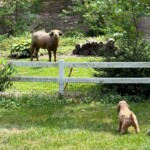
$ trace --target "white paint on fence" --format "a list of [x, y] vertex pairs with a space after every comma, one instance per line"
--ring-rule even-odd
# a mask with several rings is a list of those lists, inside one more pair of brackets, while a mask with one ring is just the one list
[[15, 61], [10, 62], [13, 64], [11, 65], [14, 65], [22, 67], [57, 67], [58, 66], [58, 62], [36, 62], [38, 61], [35, 62], [31, 61], [33, 62], [29, 62]]
[[[150, 68], [150, 62], [64, 62], [64, 67], [68, 67], [72, 68], [72, 67], [89, 68]], [[10, 62], [14, 65], [18, 66], [27, 67], [58, 67], [58, 63], [60, 62], [29, 62], [15, 61]], [[64, 60], [60, 60], [61, 62]]]
[[99, 83], [112, 84], [116, 83], [117, 84], [122, 84], [120, 83], [125, 84], [131, 84], [129, 83], [136, 84], [140, 84], [138, 83], [145, 84], [149, 84], [150, 82], [150, 78], [74, 78], [70, 77], [72, 78], [66, 78], [65, 77], [64, 82], [81, 83]]
[[12, 81], [19, 82], [58, 82], [59, 80], [59, 78], [51, 77], [41, 77], [33, 76], [35, 77], [31, 76], [33, 77], [25, 76], [17, 76], [15, 77], [14, 78], [13, 76]]
[[150, 68], [150, 62], [81, 62], [83, 63], [75, 62], [64, 62], [64, 60], [60, 60], [59, 62], [25, 62], [15, 61], [11, 62], [12, 64], [17, 66], [32, 67], [58, 67], [59, 69], [59, 77], [36, 77], [22, 76], [18, 77], [18, 76], [12, 78], [12, 81], [29, 82], [57, 82], [59, 85], [59, 94], [63, 95], [64, 93], [64, 84], [65, 82], [80, 83], [97, 83], [114, 84], [112, 83], [121, 84], [119, 83], [126, 84], [149, 84], [150, 82], [150, 77], [140, 78], [98, 78], [77, 78], [69, 77], [69, 78], [64, 76], [64, 68], [67, 67], [71, 67], [90, 68]]
[[69, 68], [73, 67], [88, 68], [150, 68], [150, 62], [65, 62], [65, 67], [71, 67]]
[[59, 69], [59, 94], [62, 95], [64, 94], [64, 60], [60, 60], [58, 64], [59, 66], [58, 65]]
[[77, 78], [69, 77], [71, 78], [65, 77], [67, 78], [63, 78], [59, 79], [61, 78], [49, 77], [35, 77], [23, 76], [19, 77], [21, 76], [17, 76], [12, 78], [12, 81], [17, 82], [58, 82], [60, 84], [59, 89], [61, 91], [63, 91], [64, 87], [64, 83], [66, 82], [73, 83], [99, 83], [112, 84], [114, 83], [119, 84], [121, 83], [126, 84], [130, 83], [139, 84], [137, 83], [145, 84], [149, 84], [150, 82], [150, 78]]

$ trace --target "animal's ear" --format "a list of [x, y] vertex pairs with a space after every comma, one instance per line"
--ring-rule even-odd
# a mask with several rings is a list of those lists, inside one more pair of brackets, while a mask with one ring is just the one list
[[59, 36], [62, 36], [63, 34], [60, 30], [59, 32]]
[[118, 112], [119, 114], [120, 109], [120, 105], [119, 103], [117, 107]]
[[127, 102], [125, 101], [126, 106], [129, 108], [129, 106]]
[[53, 36], [53, 31], [51, 31], [49, 35], [52, 36]]

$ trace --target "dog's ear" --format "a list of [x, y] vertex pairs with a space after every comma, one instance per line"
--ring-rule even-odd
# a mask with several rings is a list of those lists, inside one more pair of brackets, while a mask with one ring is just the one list
[[129, 106], [127, 102], [126, 101], [126, 105], [129, 109]]
[[118, 112], [119, 114], [120, 109], [120, 105], [119, 103], [117, 107]]

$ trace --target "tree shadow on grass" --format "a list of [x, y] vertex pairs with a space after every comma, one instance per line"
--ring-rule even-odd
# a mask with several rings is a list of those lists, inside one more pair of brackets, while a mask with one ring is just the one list
[[[3, 109], [0, 109], [0, 123], [1, 121], [0, 129], [5, 128], [10, 129], [15, 127], [19, 129], [28, 129], [33, 127], [38, 128], [44, 127], [49, 128], [58, 128], [62, 130], [68, 129], [72, 129], [87, 130], [97, 132], [107, 132], [113, 134], [119, 134], [117, 130], [118, 128], [118, 116], [116, 106], [111, 104], [92, 103], [90, 104], [58, 104], [52, 103], [54, 104], [48, 104], [41, 106], [34, 105], [29, 107], [18, 109], [20, 110], [15, 110], [11, 111]], [[144, 107], [148, 105], [147, 104], [143, 104], [137, 105], [136, 103], [136, 106], [137, 112], [141, 107], [146, 109], [145, 110], [137, 113], [138, 117], [139, 125], [149, 126], [149, 122], [150, 114], [149, 107]]]
[[26, 108], [10, 112], [4, 110], [0, 112], [0, 118], [1, 126], [0, 128], [6, 128], [10, 129], [14, 127], [16, 127], [19, 129], [27, 129], [32, 127], [38, 128], [42, 127], [53, 128], [58, 128], [62, 130], [69, 129], [90, 130], [90, 131], [99, 132], [108, 132], [113, 134], [117, 134], [117, 114], [115, 109], [111, 106], [105, 106], [100, 105], [90, 106], [89, 104], [83, 105], [77, 104], [79, 105], [56, 106], [49, 106], [51, 107], [46, 106], [38, 107]]

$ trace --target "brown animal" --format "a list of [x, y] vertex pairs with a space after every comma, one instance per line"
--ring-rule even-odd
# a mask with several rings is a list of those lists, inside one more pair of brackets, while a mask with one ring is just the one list
[[49, 61], [51, 61], [51, 51], [53, 51], [54, 56], [54, 60], [56, 63], [56, 57], [57, 49], [59, 41], [59, 36], [63, 35], [61, 34], [63, 33], [59, 30], [51, 30], [51, 32], [49, 33], [44, 32], [46, 31], [38, 31], [34, 33], [33, 32], [31, 46], [30, 50], [31, 54], [31, 61], [33, 61], [33, 54], [35, 51], [35, 54], [38, 62], [39, 59], [38, 58], [38, 53], [40, 48], [47, 49], [48, 51], [49, 57]]
[[139, 134], [139, 128], [137, 120], [135, 114], [131, 111], [129, 109], [129, 105], [125, 102], [127, 101], [120, 101], [118, 105], [118, 114], [119, 112], [118, 116], [119, 130], [120, 133], [127, 133], [128, 131], [128, 127], [133, 126], [137, 134], [138, 132]]

